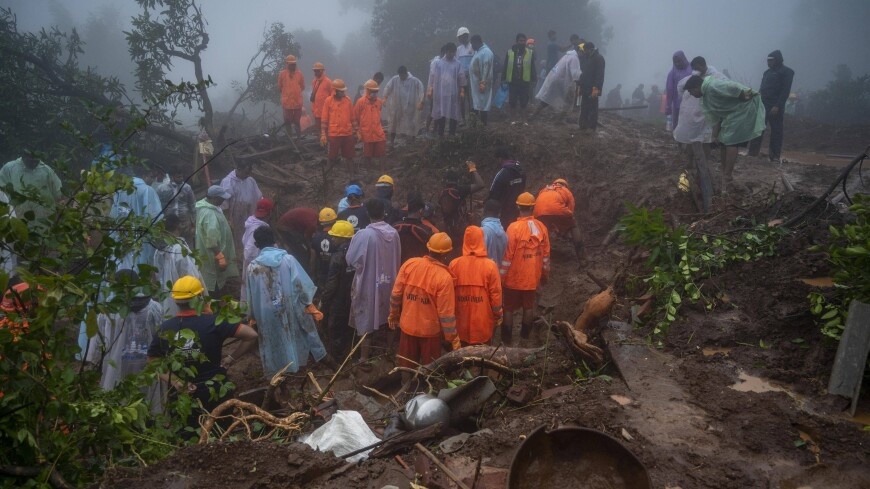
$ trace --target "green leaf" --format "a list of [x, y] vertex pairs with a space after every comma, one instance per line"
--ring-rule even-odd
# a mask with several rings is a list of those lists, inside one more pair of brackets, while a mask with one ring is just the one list
[[681, 302], [681, 298], [679, 293], [674, 289], [671, 293], [671, 302], [676, 304], [680, 304]]
[[820, 319], [825, 320], [827, 320], [833, 318], [838, 315], [839, 311], [836, 309], [831, 309], [823, 315]]
[[90, 308], [85, 318], [86, 334], [88, 338], [92, 338], [96, 335], [98, 331], [97, 318], [96, 310], [94, 308]]
[[799, 448], [803, 447], [807, 444], [806, 443], [804, 440], [800, 439], [793, 441], [794, 447]]

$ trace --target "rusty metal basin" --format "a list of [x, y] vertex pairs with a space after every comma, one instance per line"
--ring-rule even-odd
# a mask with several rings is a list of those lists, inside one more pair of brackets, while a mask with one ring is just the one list
[[633, 453], [615, 438], [596, 430], [578, 427], [564, 427], [549, 431], [543, 425], [533, 431], [519, 446], [513, 458], [508, 477], [507, 489], [568, 488], [599, 489], [651, 489], [651, 481], [646, 469]]

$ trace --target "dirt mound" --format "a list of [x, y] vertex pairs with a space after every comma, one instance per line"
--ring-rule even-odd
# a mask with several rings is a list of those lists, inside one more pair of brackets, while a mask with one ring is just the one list
[[862, 152], [870, 143], [870, 126], [866, 125], [844, 126], [835, 126], [804, 118], [787, 116], [785, 122], [784, 147], [788, 150], [800, 150], [824, 153], [843, 154], [853, 156]]

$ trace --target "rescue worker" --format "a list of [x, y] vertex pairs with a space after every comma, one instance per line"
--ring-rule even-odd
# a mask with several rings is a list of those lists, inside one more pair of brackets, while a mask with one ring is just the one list
[[325, 365], [334, 366], [318, 334], [315, 323], [323, 320], [323, 315], [312, 302], [316, 287], [296, 259], [286, 251], [276, 247], [275, 237], [271, 227], [263, 226], [254, 231], [254, 240], [260, 253], [250, 264], [248, 270], [247, 299], [250, 317], [256, 322], [258, 331], [262, 333], [259, 344], [264, 373], [267, 380], [283, 369], [294, 374], [307, 365], [309, 355], [317, 362], [324, 361]]
[[374, 197], [384, 202], [386, 211], [385, 214], [385, 221], [389, 224], [393, 225], [402, 218], [398, 209], [395, 208], [392, 203], [392, 199], [394, 194], [395, 181], [390, 175], [384, 174], [379, 177], [375, 185], [375, 193]]
[[515, 43], [506, 54], [504, 64], [504, 80], [509, 86], [509, 105], [512, 118], [517, 115], [517, 107], [519, 106], [519, 112], [524, 113], [530, 98], [530, 91], [537, 81], [535, 52], [527, 47], [527, 38], [523, 33], [518, 33], [515, 38]]
[[516, 220], [518, 212], [515, 202], [518, 196], [525, 191], [526, 177], [524, 171], [519, 162], [511, 158], [509, 151], [506, 146], [499, 146], [495, 152], [495, 156], [501, 163], [500, 169], [494, 178], [490, 189], [488, 199], [498, 200], [501, 204], [500, 218], [503, 228], [507, 229], [510, 224]]
[[301, 138], [301, 119], [303, 106], [302, 93], [305, 89], [305, 85], [304, 76], [301, 71], [297, 70], [297, 61], [296, 56], [292, 55], [285, 56], [285, 67], [279, 74], [277, 83], [282, 105], [285, 130], [288, 136], [292, 138], [291, 127], [295, 126], [296, 130], [297, 138]]
[[[232, 389], [223, 389], [220, 384], [228, 387], [227, 369], [236, 360], [257, 348], [258, 333], [248, 325], [239, 323], [218, 322], [217, 318], [208, 308], [200, 314], [194, 302], [201, 299], [205, 289], [199, 280], [190, 276], [183, 276], [173, 284], [171, 295], [178, 305], [178, 315], [163, 322], [148, 348], [147, 355], [150, 360], [167, 356], [173, 348], [170, 344], [167, 335], [172, 335], [175, 341], [184, 341], [179, 333], [183, 330], [192, 330], [196, 335], [196, 339], [187, 340], [181, 348], [186, 360], [186, 366], [193, 368], [183, 369], [177, 377], [165, 372], [159, 376], [177, 392], [186, 392], [194, 399], [193, 410], [187, 419], [187, 426], [194, 428], [199, 426], [199, 415], [209, 413], [222, 402], [232, 396]], [[223, 357], [223, 345], [225, 340], [232, 337], [242, 341], [233, 354]], [[214, 378], [219, 375], [225, 379], [221, 382]], [[217, 392], [217, 398], [212, 398], [212, 391]], [[192, 430], [188, 436], [195, 436], [196, 432]], [[170, 398], [174, 397], [171, 390]]]
[[176, 303], [169, 293], [175, 281], [184, 276], [190, 275], [202, 281], [202, 277], [193, 254], [186, 240], [181, 236], [180, 221], [176, 215], [167, 215], [164, 220], [165, 230], [176, 238], [176, 243], [166, 243], [156, 246], [153, 262], [156, 269], [155, 275], [158, 283], [166, 294], [162, 301], [163, 309], [163, 317], [174, 317], [178, 311]]
[[299, 207], [288, 210], [281, 216], [275, 226], [281, 241], [282, 246], [296, 259], [308, 274], [313, 273], [310, 268], [310, 259], [311, 251], [310, 246], [312, 237], [319, 227], [319, 214], [314, 208]]
[[427, 226], [422, 223], [421, 214], [425, 206], [424, 202], [419, 194], [410, 194], [407, 207], [407, 216], [402, 219], [402, 221], [394, 225], [399, 235], [401, 246], [401, 263], [403, 264], [412, 258], [425, 256], [427, 253], [427, 244], [430, 238], [433, 234]]
[[605, 60], [592, 42], [585, 42], [581, 48], [581, 74], [579, 80], [579, 86], [581, 99], [580, 108], [579, 125], [581, 129], [597, 130], [598, 120], [598, 105], [604, 81], [605, 67]]
[[583, 246], [578, 226], [574, 214], [575, 200], [566, 180], [559, 178], [540, 190], [535, 201], [534, 212], [534, 217], [546, 225], [548, 231], [564, 235], [569, 234], [573, 243], [578, 263], [582, 263], [583, 255]]
[[[467, 95], [469, 92], [469, 72], [472, 58], [475, 54], [476, 49], [469, 40], [470, 32], [467, 27], [460, 27], [457, 32], [456, 57], [461, 66], [461, 70], [464, 76], [463, 87]], [[465, 120], [468, 107], [469, 97], [461, 102], [461, 115], [463, 120]]]
[[[40, 160], [32, 153], [28, 151], [19, 158], [8, 162], [0, 170], [0, 191], [5, 192], [13, 206], [14, 211], [19, 219], [24, 219], [31, 230], [48, 223], [36, 223], [54, 213], [56, 203], [61, 197], [61, 182], [54, 170]], [[33, 218], [29, 219], [25, 216], [28, 211], [33, 212]]]
[[354, 234], [353, 226], [348, 221], [336, 221], [327, 233], [331, 239], [332, 249], [327, 266], [327, 279], [323, 287], [322, 300], [322, 307], [326, 320], [325, 336], [327, 349], [330, 355], [336, 359], [344, 359], [350, 351], [353, 338], [353, 330], [350, 325], [351, 293], [355, 270], [347, 261], [347, 252]]
[[486, 249], [489, 257], [497, 266], [500, 264], [507, 246], [507, 236], [499, 218], [501, 209], [501, 203], [495, 200], [490, 199], [485, 202], [483, 212], [484, 217], [481, 222], [481, 227], [483, 230]]
[[231, 194], [221, 186], [213, 185], [208, 189], [206, 197], [196, 203], [196, 249], [202, 264], [201, 271], [203, 278], [203, 282], [211, 297], [220, 297], [223, 290], [229, 280], [239, 277], [239, 269], [236, 262], [236, 248], [229, 224], [220, 207], [226, 199], [230, 198]]
[[355, 232], [365, 228], [370, 222], [366, 208], [363, 205], [362, 199], [363, 193], [361, 188], [357, 185], [349, 185], [346, 190], [346, 195], [348, 207], [338, 213], [338, 219], [345, 220], [351, 223], [354, 226]]
[[254, 241], [253, 234], [260, 227], [270, 225], [274, 204], [271, 199], [263, 198], [258, 201], [255, 212], [245, 222], [245, 227], [242, 242], [243, 257], [242, 276], [240, 291], [240, 302], [244, 303], [246, 299], [247, 268], [251, 261], [260, 253]]
[[333, 209], [326, 207], [321, 209], [318, 215], [318, 220], [320, 228], [312, 237], [310, 251], [310, 264], [309, 266], [312, 271], [312, 277], [319, 290], [324, 287], [328, 278], [329, 268], [332, 254], [335, 253], [334, 242], [329, 232], [337, 220], [337, 215]]
[[[125, 220], [132, 215], [144, 219], [143, 223], [147, 225], [154, 221], [162, 219], [162, 207], [157, 192], [141, 178], [133, 174], [133, 170], [129, 167], [124, 167], [117, 171], [130, 177], [133, 185], [132, 192], [125, 189], [116, 191], [113, 199], [112, 206], [109, 212], [109, 217], [121, 221]], [[153, 265], [154, 245], [147, 241], [140, 244], [132, 244], [129, 250], [123, 257], [119, 257], [118, 269], [134, 269], [140, 264]], [[135, 239], [135, 236], [127, 236], [127, 239]], [[121, 238], [116, 231], [116, 239]]]
[[469, 69], [469, 82], [473, 112], [484, 126], [488, 124], [488, 114], [491, 107], [493, 86], [494, 64], [494, 56], [492, 51], [483, 41], [480, 35], [475, 34], [471, 39], [471, 45], [474, 52]]
[[[473, 161], [466, 161], [467, 171], [473, 182], [469, 184], [461, 184], [459, 172], [452, 170], [447, 171], [444, 179], [445, 187], [439, 196], [438, 202], [444, 224], [444, 229], [451, 237], [452, 242], [461, 247], [465, 227], [469, 225], [469, 209], [468, 198], [474, 193], [486, 187]], [[456, 250], [457, 257], [460, 250]]]
[[336, 79], [331, 82], [335, 93], [326, 98], [321, 115], [321, 135], [320, 142], [323, 147], [328, 147], [328, 158], [334, 165], [341, 156], [345, 159], [349, 173], [356, 174], [356, 168], [354, 164], [355, 148], [353, 125], [353, 104], [346, 95], [346, 86], [344, 80]]
[[[453, 351], [462, 346], [456, 330], [454, 278], [446, 264], [448, 254], [452, 249], [452, 243], [447, 233], [437, 233], [430, 238], [427, 247], [429, 251], [428, 256], [411, 259], [402, 266], [395, 281], [390, 299], [389, 328], [394, 331], [398, 327], [401, 331], [399, 343], [397, 363], [403, 367], [413, 369], [420, 365], [427, 365], [441, 356], [441, 342], [442, 338], [451, 344]], [[403, 384], [410, 380], [410, 373], [402, 372]]]
[[252, 164], [244, 160], [239, 160], [235, 168], [222, 180], [220, 185], [230, 194], [222, 206], [226, 214], [234, 240], [234, 245], [241, 250], [243, 246], [242, 239], [245, 229], [245, 222], [256, 210], [257, 203], [262, 199], [263, 195], [256, 181], [252, 175]]
[[[387, 323], [390, 296], [400, 264], [400, 239], [395, 229], [384, 221], [385, 208], [382, 201], [370, 198], [366, 203], [365, 208], [371, 223], [354, 235], [347, 252], [347, 264], [355, 269], [352, 297], [352, 307], [350, 325], [354, 327], [358, 336], [378, 331]], [[371, 340], [369, 336], [360, 346], [360, 354], [359, 367], [364, 370], [371, 370], [369, 363]]]
[[331, 79], [325, 75], [325, 66], [320, 61], [313, 64], [314, 79], [312, 82], [312, 88], [310, 98], [312, 105], [312, 111], [315, 122], [315, 127], [319, 129], [321, 126], [321, 117], [324, 103], [326, 99], [334, 94], [334, 90]]
[[363, 143], [363, 156], [366, 167], [371, 169], [373, 158], [377, 158], [379, 170], [383, 171], [383, 158], [386, 152], [386, 135], [381, 122], [381, 116], [383, 101], [378, 98], [379, 84], [373, 80], [368, 80], [364, 85], [366, 92], [365, 96], [357, 101], [353, 109], [353, 125], [357, 139]]
[[463, 346], [479, 344], [489, 344], [492, 336], [494, 327], [501, 326], [503, 318], [502, 305], [502, 288], [498, 266], [489, 257], [486, 250], [483, 230], [476, 226], [468, 226], [464, 236], [462, 256], [451, 261], [449, 269], [455, 278], [455, 289], [456, 301], [455, 312], [457, 333]]
[[425, 91], [422, 81], [411, 74], [405, 66], [399, 66], [397, 73], [387, 83], [383, 91], [383, 98], [389, 122], [390, 136], [390, 148], [394, 146], [397, 133], [413, 141], [415, 139], [420, 128], [420, 115], [423, 109]]
[[[790, 95], [795, 71], [783, 64], [783, 57], [780, 50], [775, 50], [768, 55], [767, 60], [768, 69], [764, 72], [759, 91], [766, 115], [766, 123], [770, 125], [769, 152], [768, 157], [770, 162], [780, 162], [783, 138], [785, 107]], [[758, 156], [763, 137], [763, 134], [752, 140], [749, 146], [749, 156]]]
[[537, 288], [541, 284], [547, 284], [550, 268], [550, 244], [548, 231], [545, 225], [533, 217], [535, 198], [531, 193], [525, 192], [515, 200], [520, 213], [518, 219], [508, 227], [506, 233], [508, 237], [508, 246], [500, 265], [500, 271], [502, 279], [505, 315], [501, 334], [503, 342], [507, 345], [512, 345], [513, 312], [522, 309], [522, 323], [520, 331], [521, 338], [527, 339], [533, 327]]

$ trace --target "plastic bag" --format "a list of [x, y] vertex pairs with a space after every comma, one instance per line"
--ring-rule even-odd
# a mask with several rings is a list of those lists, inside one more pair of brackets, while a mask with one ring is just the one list
[[494, 106], [500, 109], [503, 107], [508, 98], [509, 92], [509, 85], [506, 83], [502, 83], [499, 89], [496, 93], [493, 103]]
[[[332, 451], [336, 457], [341, 457], [346, 454], [378, 442], [380, 440], [370, 429], [358, 411], [346, 411], [338, 410], [328, 422], [303, 439], [302, 442], [314, 449], [323, 452]], [[346, 461], [354, 463], [366, 459], [370, 450], [350, 457]]]

